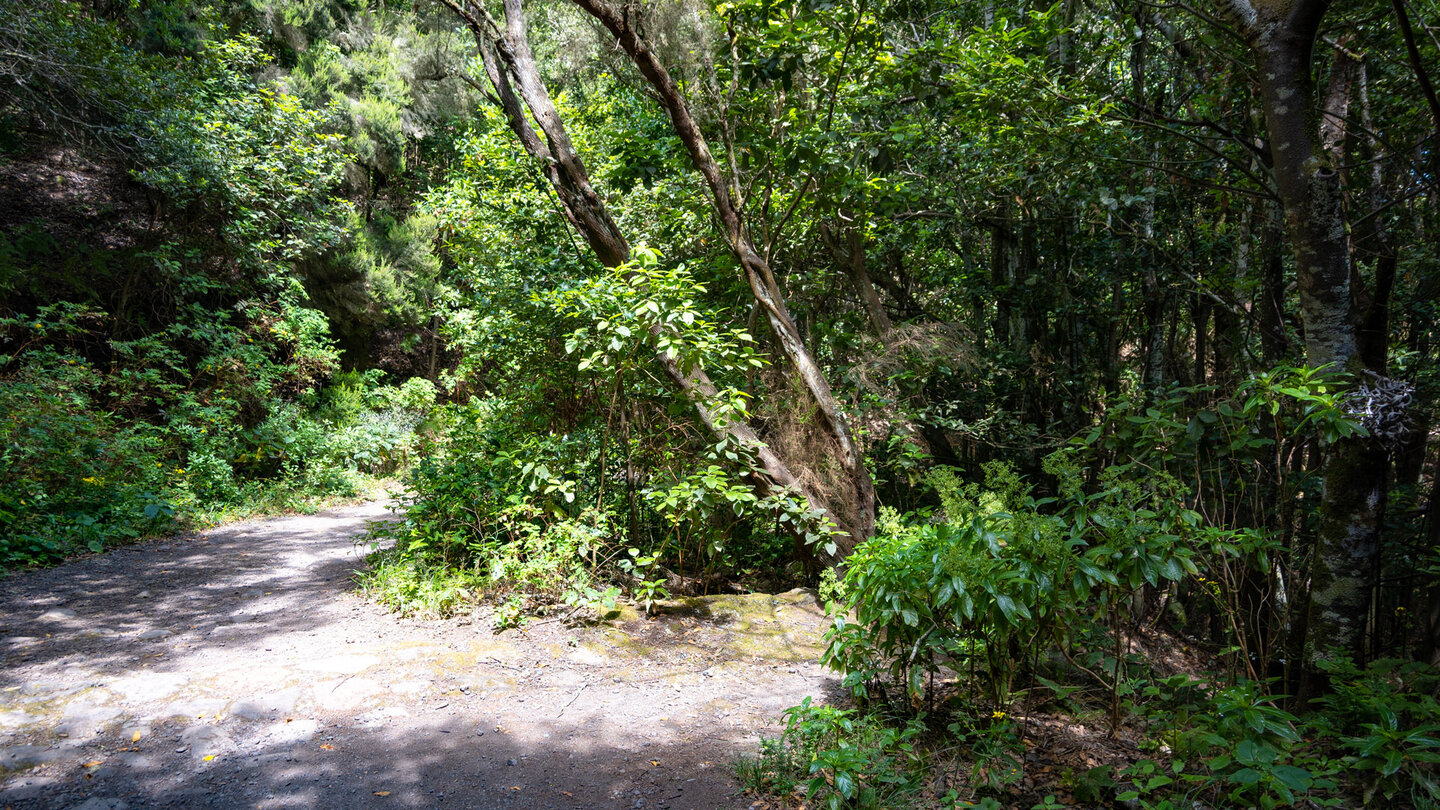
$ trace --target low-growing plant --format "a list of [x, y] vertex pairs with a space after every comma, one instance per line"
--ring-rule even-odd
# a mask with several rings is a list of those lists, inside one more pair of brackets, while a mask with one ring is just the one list
[[1362, 669], [1343, 656], [1327, 662], [1324, 667], [1331, 679], [1331, 691], [1317, 701], [1323, 709], [1309, 719], [1309, 728], [1342, 748], [1345, 766], [1361, 773], [1363, 797], [1368, 806], [1378, 795], [1388, 801], [1407, 799], [1417, 806], [1440, 806], [1440, 706], [1434, 694], [1440, 683], [1440, 673], [1426, 664], [1381, 658]]
[[747, 788], [773, 794], [789, 795], [802, 787], [808, 799], [830, 809], [903, 807], [921, 785], [922, 759], [915, 746], [915, 739], [925, 732], [922, 720], [915, 717], [898, 726], [884, 723], [872, 715], [812, 702], [808, 696], [798, 705], [785, 711], [784, 730], [778, 738], [764, 740], [758, 757], [740, 759], [736, 770]]
[[1342, 806], [1342, 800], [1336, 795], [1338, 766], [1323, 751], [1301, 735], [1304, 729], [1300, 719], [1280, 706], [1283, 697], [1268, 694], [1264, 684], [1244, 679], [1210, 692], [1204, 684], [1179, 675], [1147, 690], [1157, 703], [1152, 710], [1174, 725], [1184, 718], [1183, 731], [1163, 735], [1165, 758], [1141, 759], [1121, 770], [1116, 799], [1149, 808], [1176, 808], [1184, 806], [1221, 807], [1239, 806], [1269, 808], [1296, 806], [1302, 800], [1310, 806]]
[[1020, 729], [1008, 712], [997, 709], [987, 712], [981, 710], [959, 714], [959, 719], [946, 725], [948, 740], [954, 748], [966, 750], [961, 759], [969, 760], [971, 768], [971, 782], [977, 789], [998, 792], [1024, 777], [1023, 748]]
[[355, 575], [360, 591], [370, 598], [402, 615], [415, 615], [427, 617], [443, 617], [452, 615], [473, 604], [485, 585], [485, 576], [480, 572], [431, 562], [392, 550], [373, 553], [367, 567]]

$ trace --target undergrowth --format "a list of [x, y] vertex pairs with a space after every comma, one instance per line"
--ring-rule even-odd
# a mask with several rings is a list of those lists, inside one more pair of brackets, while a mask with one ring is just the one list
[[[825, 583], [832, 623], [824, 660], [839, 673], [856, 701], [852, 709], [804, 702], [786, 712], [783, 731], [735, 767], [746, 788], [799, 805], [837, 808], [1122, 806], [1162, 810], [1241, 807], [1440, 807], [1440, 675], [1430, 666], [1385, 658], [1359, 668], [1340, 656], [1328, 663], [1329, 692], [1302, 706], [1269, 681], [1248, 678], [1212, 655], [1214, 670], [1168, 671], [1142, 654], [1133, 609], [1149, 595], [1212, 579], [1211, 569], [1244, 552], [1184, 509], [1174, 482], [1153, 474], [1143, 485], [1103, 472], [1097, 494], [1086, 494], [1077, 454], [1063, 451], [1045, 461], [1065, 500], [1033, 500], [1025, 482], [1007, 464], [989, 464], [984, 485], [968, 485], [946, 470], [930, 477], [944, 511], [907, 517], [885, 509], [877, 535], [848, 559], [844, 576]], [[1072, 751], [1086, 741], [1057, 735], [1055, 728], [1100, 727], [1113, 742], [1082, 757], [1052, 759], [1047, 746]]]

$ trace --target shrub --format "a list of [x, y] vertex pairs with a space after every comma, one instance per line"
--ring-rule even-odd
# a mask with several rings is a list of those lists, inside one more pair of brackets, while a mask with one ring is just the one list
[[915, 739], [924, 732], [924, 725], [916, 718], [896, 727], [852, 710], [813, 704], [809, 697], [785, 712], [785, 729], [778, 738], [762, 740], [760, 756], [740, 759], [736, 769], [745, 787], [770, 794], [789, 795], [803, 784], [807, 797], [828, 809], [904, 807], [909, 796], [919, 790], [923, 761], [915, 746]]

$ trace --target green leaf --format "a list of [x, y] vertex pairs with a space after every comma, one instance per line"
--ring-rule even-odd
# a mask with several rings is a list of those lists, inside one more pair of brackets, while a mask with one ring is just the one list
[[1235, 784], [1244, 785], [1252, 785], [1257, 783], [1263, 778], [1263, 774], [1258, 770], [1251, 768], [1245, 768], [1233, 774], [1229, 777], [1229, 781]]
[[1002, 594], [996, 594], [995, 599], [996, 605], [1004, 616], [1007, 622], [1013, 625], [1017, 624], [1019, 616], [1023, 613], [1028, 618], [1029, 614], [1024, 608], [1016, 603], [1012, 597]]
[[1272, 775], [1283, 784], [1295, 791], [1306, 791], [1313, 783], [1314, 779], [1310, 772], [1298, 767], [1287, 765], [1277, 766], [1271, 770]]

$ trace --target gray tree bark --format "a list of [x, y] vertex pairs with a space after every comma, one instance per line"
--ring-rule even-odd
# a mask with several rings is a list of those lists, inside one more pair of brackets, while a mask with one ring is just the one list
[[[1219, 5], [1247, 41], [1257, 69], [1275, 181], [1284, 208], [1286, 228], [1294, 252], [1307, 364], [1355, 373], [1366, 371], [1358, 339], [1360, 315], [1349, 247], [1341, 177], [1326, 147], [1334, 149], [1344, 140], [1332, 113], [1323, 123], [1315, 119], [1316, 93], [1310, 78], [1313, 49], [1321, 21], [1329, 8], [1328, 0], [1219, 0]], [[1317, 666], [1336, 650], [1362, 661], [1367, 651], [1367, 624], [1387, 491], [1388, 461], [1385, 449], [1362, 437], [1337, 440], [1325, 449], [1320, 523], [1311, 573], [1311, 586], [1304, 652], [1306, 669], [1314, 676]], [[1347, 94], [1351, 74], [1345, 67], [1333, 77], [1330, 98]]]
[[[590, 180], [582, 158], [577, 152], [541, 78], [530, 47], [521, 0], [504, 0], [505, 21], [503, 28], [475, 0], [439, 0], [467, 26], [475, 39], [494, 97], [525, 151], [540, 162], [541, 168], [557, 196], [568, 221], [584, 237], [599, 261], [607, 267], [618, 267], [631, 259], [631, 249]], [[764, 494], [780, 488], [792, 491], [823, 512], [830, 522], [845, 529], [856, 540], [842, 545], [840, 557], [873, 530], [873, 513], [865, 534], [856, 536], [853, 529], [836, 517], [843, 513], [802, 482], [785, 461], [766, 445], [747, 422], [733, 418], [720, 419], [710, 405], [719, 393], [702, 367], [685, 370], [664, 352], [656, 352], [655, 362], [694, 406], [702, 423], [718, 438], [729, 437], [750, 451], [759, 463], [755, 482]], [[536, 133], [526, 115], [527, 109], [544, 137]], [[659, 337], [660, 326], [654, 326], [651, 335]]]
[[874, 533], [874, 484], [826, 377], [806, 347], [803, 337], [788, 309], [768, 261], [754, 245], [743, 217], [732, 197], [729, 184], [676, 83], [637, 30], [631, 5], [617, 7], [602, 0], [571, 0], [578, 7], [592, 16], [609, 32], [656, 93], [694, 166], [704, 179], [721, 232], [740, 263], [753, 296], [765, 313], [772, 331], [793, 370], [813, 400], [826, 431], [835, 446], [836, 457], [843, 471], [842, 495], [829, 499], [829, 512], [842, 534], [837, 538], [838, 556], [847, 556], [854, 546]]

